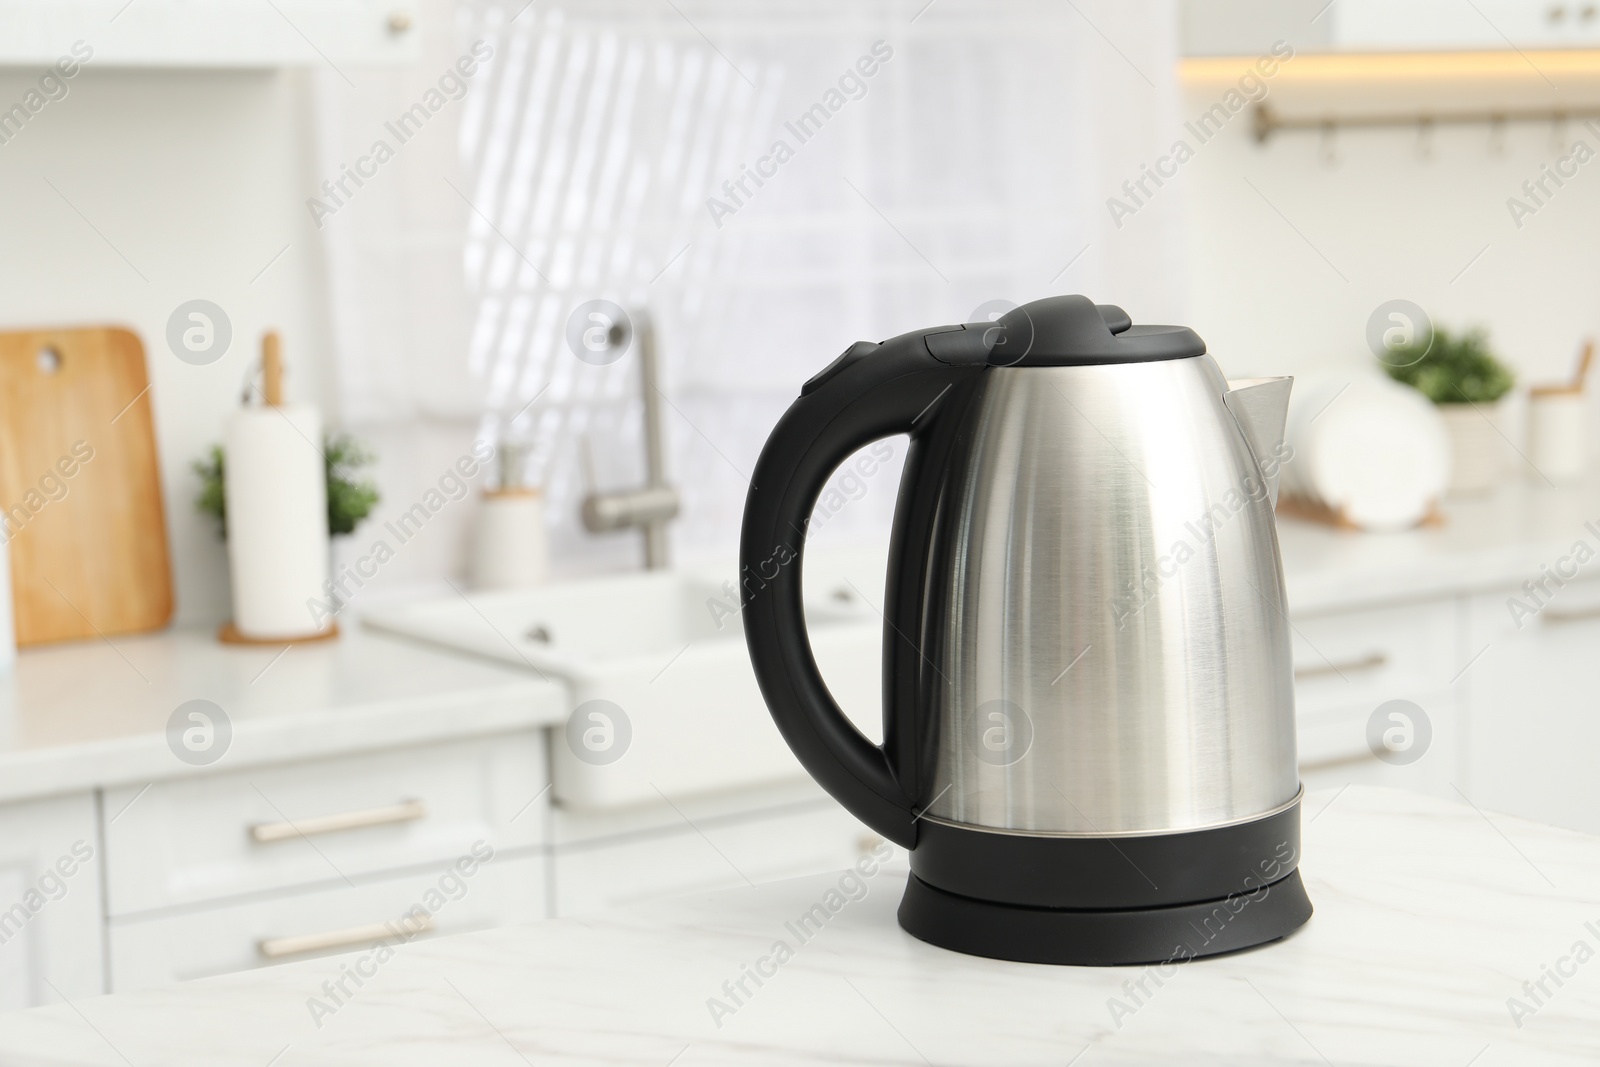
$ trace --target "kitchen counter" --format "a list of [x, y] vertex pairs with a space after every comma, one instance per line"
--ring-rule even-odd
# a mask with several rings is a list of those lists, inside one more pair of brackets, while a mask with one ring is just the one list
[[[1226, 1064], [1593, 1064], [1600, 1051], [1600, 893], [1600, 839], [1405, 793], [1357, 786], [1307, 799], [1302, 870], [1317, 913], [1303, 930], [1276, 945], [1170, 968], [1058, 969], [961, 956], [917, 942], [893, 923], [904, 875], [882, 870], [805, 941], [791, 925], [841, 884], [839, 875], [815, 876], [605, 914], [398, 945], [389, 956], [365, 952], [12, 1014], [0, 1026], [0, 1061], [10, 1065], [116, 1065], [178, 1062], [249, 1066], [469, 1063], [794, 1064], [833, 1061], [890, 1064], [1135, 1064], [1186, 1062]], [[772, 956], [780, 940], [793, 951], [756, 986], [744, 969]], [[1514, 996], [1530, 1007], [1518, 1026], [1507, 1003]], [[1533, 1002], [1522, 983], [1542, 980], [1548, 994]], [[1567, 972], [1560, 987], [1543, 974], [1546, 966]], [[741, 978], [749, 995], [729, 995]]]
[[1440, 523], [1400, 533], [1371, 533], [1345, 530], [1281, 516], [1278, 524], [1290, 610], [1305, 614], [1408, 599], [1416, 599], [1498, 588], [1517, 588], [1572, 552], [1575, 541], [1586, 541], [1598, 559], [1579, 572], [1582, 577], [1600, 576], [1600, 478], [1599, 474], [1576, 486], [1555, 487], [1514, 477], [1489, 495], [1446, 500]]
[[[1579, 569], [1578, 578], [1600, 578], [1600, 473], [1579, 484], [1556, 487], [1514, 476], [1488, 494], [1444, 500], [1437, 522], [1407, 531], [1380, 533], [1344, 529], [1280, 514], [1277, 520], [1289, 605], [1292, 612], [1307, 615], [1492, 590], [1511, 590], [1540, 577], [1541, 567], [1553, 567], [1582, 539], [1596, 555], [1594, 561]], [[808, 561], [808, 584], [813, 569], [836, 572], [845, 576], [880, 607], [887, 545], [874, 549], [832, 550]], [[702, 561], [705, 577], [718, 585], [737, 571], [733, 564]], [[819, 580], [814, 591], [826, 596], [829, 583]]]
[[[158, 634], [79, 642], [22, 650], [13, 673], [0, 678], [0, 802], [173, 777], [219, 767], [230, 769], [538, 726], [563, 721], [567, 714], [563, 688], [530, 672], [503, 668], [350, 627], [336, 640], [288, 646], [230, 646], [219, 644], [210, 629], [178, 629]], [[233, 731], [229, 747], [212, 768], [191, 766], [175, 757], [165, 733], [177, 705], [193, 699], [209, 700], [224, 710]]]
[[[11, 675], [0, 677], [0, 802], [195, 772], [172, 755], [164, 731], [175, 707], [189, 699], [208, 699], [223, 708], [235, 730], [226, 766], [248, 766], [557, 723], [567, 714], [560, 686], [525, 669], [472, 658], [366, 631], [353, 621], [337, 641], [290, 646], [243, 647], [218, 645], [210, 629], [180, 629], [152, 635], [95, 640], [23, 650]], [[1600, 512], [1599, 474], [1580, 486], [1555, 488], [1513, 479], [1489, 496], [1447, 502], [1442, 524], [1397, 534], [1353, 533], [1289, 518], [1279, 522], [1290, 608], [1300, 615], [1520, 585], [1585, 541], [1600, 555]], [[879, 555], [861, 573], [882, 574]]]

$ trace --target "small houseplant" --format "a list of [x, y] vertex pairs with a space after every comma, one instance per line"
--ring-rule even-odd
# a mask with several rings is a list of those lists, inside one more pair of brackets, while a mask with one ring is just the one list
[[[376, 460], [371, 451], [348, 435], [340, 434], [324, 438], [324, 449], [327, 489], [328, 526], [331, 537], [351, 533], [360, 522], [368, 516], [379, 499], [379, 492], [371, 479], [358, 476], [358, 469], [368, 466]], [[201, 481], [201, 489], [196, 501], [198, 510], [218, 520], [220, 537], [226, 538], [225, 456], [222, 446], [213, 444], [206, 459], [194, 461], [193, 468]]]
[[1415, 387], [1436, 405], [1450, 433], [1453, 455], [1451, 492], [1470, 493], [1487, 491], [1498, 482], [1504, 468], [1506, 441], [1501, 428], [1503, 406], [1501, 402], [1514, 386], [1514, 375], [1490, 350], [1487, 332], [1480, 327], [1456, 334], [1436, 325], [1429, 336], [1418, 337], [1413, 343], [1390, 346], [1382, 360], [1386, 372], [1397, 381]]

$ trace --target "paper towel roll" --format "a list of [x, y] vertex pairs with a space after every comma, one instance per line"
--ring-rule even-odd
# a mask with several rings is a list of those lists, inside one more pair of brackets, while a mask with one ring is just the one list
[[225, 447], [227, 537], [232, 579], [234, 625], [244, 637], [266, 639], [304, 638], [328, 631], [333, 620], [312, 611], [311, 601], [326, 603], [329, 553], [325, 466], [321, 452], [322, 430], [318, 410], [306, 404], [277, 406], [244, 408], [235, 413], [227, 427]]

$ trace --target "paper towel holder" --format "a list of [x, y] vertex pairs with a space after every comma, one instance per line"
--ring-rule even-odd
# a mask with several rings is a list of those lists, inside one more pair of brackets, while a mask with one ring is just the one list
[[[283, 364], [281, 350], [281, 338], [277, 331], [269, 329], [262, 334], [262, 354], [260, 366], [262, 381], [259, 391], [265, 407], [283, 407]], [[327, 628], [320, 632], [302, 636], [284, 637], [252, 637], [241, 632], [231, 618], [218, 626], [217, 637], [218, 643], [243, 646], [267, 646], [272, 647], [321, 642], [337, 638], [341, 634], [337, 619], [330, 619]]]
[[284, 366], [281, 354], [281, 338], [277, 331], [268, 329], [262, 333], [262, 358], [247, 367], [240, 394], [239, 403], [250, 406], [258, 396], [263, 406], [280, 407], [284, 404], [283, 388]]

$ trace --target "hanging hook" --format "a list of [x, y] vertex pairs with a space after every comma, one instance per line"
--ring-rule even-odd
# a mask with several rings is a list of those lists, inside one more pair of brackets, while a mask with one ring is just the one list
[[1416, 150], [1418, 158], [1425, 160], [1431, 160], [1434, 155], [1433, 135], [1434, 131], [1434, 120], [1432, 116], [1424, 114], [1418, 117]]
[[1276, 126], [1275, 115], [1268, 105], [1261, 103], [1255, 107], [1252, 117], [1252, 129], [1254, 138], [1258, 144], [1265, 144], [1271, 136]]
[[1333, 118], [1328, 118], [1321, 124], [1321, 134], [1319, 147], [1321, 160], [1325, 166], [1337, 166], [1340, 161], [1337, 142], [1338, 124]]
[[1508, 152], [1506, 137], [1506, 116], [1502, 113], [1492, 113], [1489, 119], [1489, 150], [1492, 155], [1499, 157], [1505, 157]]
[[1558, 110], [1551, 114], [1551, 139], [1550, 146], [1552, 153], [1557, 154], [1564, 152], [1566, 147], [1565, 140], [1567, 121], [1566, 111]]

